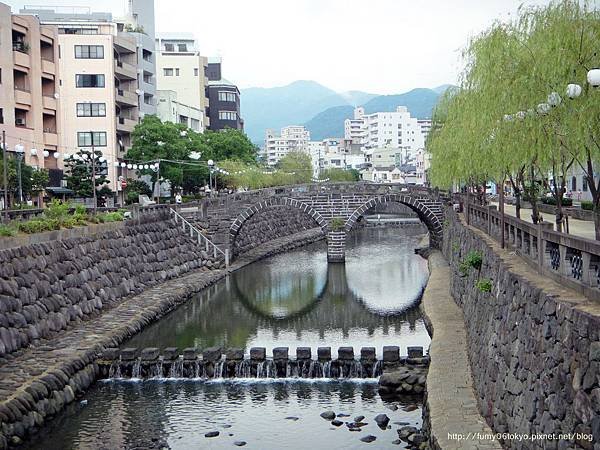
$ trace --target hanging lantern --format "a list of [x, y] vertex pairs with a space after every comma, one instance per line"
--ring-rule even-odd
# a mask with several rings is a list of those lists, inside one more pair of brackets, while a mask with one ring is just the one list
[[513, 120], [513, 116], [509, 114], [505, 114], [507, 115], [504, 115], [503, 119], [505, 120], [503, 121], [511, 121]]
[[555, 92], [553, 92], [548, 95], [547, 102], [550, 106], [554, 107], [558, 106], [561, 102], [562, 100], [559, 94]]
[[114, 163], [113, 163], [115, 167], [119, 167], [120, 166], [120, 162], [118, 161], [114, 161]]
[[149, 170], [149, 165], [146, 164], [142, 167], [147, 170], [148, 168]]
[[582, 91], [582, 87], [578, 84], [574, 84], [572, 83], [567, 85], [566, 94], [571, 100], [580, 96]]
[[106, 162], [106, 158], [102, 156], [99, 158], [99, 162], [102, 163]]
[[127, 169], [131, 170], [133, 167], [133, 165], [131, 164], [127, 164]]
[[30, 153], [32, 156], [36, 156], [37, 154], [37, 149], [33, 148], [30, 151]]
[[137, 164], [133, 164], [133, 169], [136, 170], [138, 169], [138, 165]]
[[590, 70], [589, 70], [587, 74], [587, 79], [588, 83], [594, 87], [599, 87], [600, 85], [600, 68], [595, 68]]
[[21, 154], [25, 153], [24, 152], [24, 146], [21, 144], [16, 144], [15, 147], [15, 152]]
[[53, 156], [54, 156], [55, 159], [59, 159], [61, 155], [59, 152], [54, 152]]
[[46, 157], [48, 157], [50, 153], [48, 152], [50, 151], [44, 150], [43, 152], [43, 156]]
[[126, 168], [127, 166], [128, 165], [124, 162], [121, 162], [120, 164], [121, 168]]
[[551, 109], [551, 106], [547, 103], [542, 103], [537, 106], [537, 112], [541, 115], [545, 115], [549, 113]]

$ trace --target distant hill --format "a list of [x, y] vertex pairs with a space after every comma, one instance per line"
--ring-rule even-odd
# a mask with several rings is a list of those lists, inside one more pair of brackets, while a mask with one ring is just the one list
[[241, 114], [244, 119], [246, 133], [253, 142], [262, 143], [266, 129], [272, 128], [277, 130], [284, 126], [291, 125], [300, 125], [309, 120], [321, 111], [331, 107], [350, 104], [345, 97], [328, 88], [313, 81], [296, 81], [286, 86], [271, 88], [250, 88], [241, 90]]
[[353, 110], [355, 106], [363, 105], [367, 113], [382, 111], [394, 111], [397, 106], [406, 106], [413, 116], [420, 118], [430, 117], [439, 95], [451, 85], [443, 85], [433, 89], [417, 89], [398, 95], [380, 95], [359, 91], [349, 91], [338, 93], [314, 81], [299, 80], [285, 86], [270, 88], [250, 88], [241, 90], [241, 113], [245, 123], [245, 131], [251, 141], [262, 146], [266, 129], [278, 129], [290, 125], [305, 125], [311, 132], [311, 139], [320, 140], [329, 137], [342, 137], [344, 133], [344, 120], [353, 116]]
[[[422, 118], [427, 118], [431, 117], [433, 109], [436, 104], [440, 94], [434, 90], [425, 88], [417, 88], [405, 93], [397, 95], [389, 95], [377, 96], [364, 103], [365, 113], [370, 114], [376, 112], [390, 112], [395, 111], [398, 106], [406, 106], [413, 117]], [[311, 140], [321, 140], [330, 137], [344, 137], [344, 120], [353, 117], [353, 106], [339, 106], [329, 108], [319, 113], [304, 124], [311, 133]]]

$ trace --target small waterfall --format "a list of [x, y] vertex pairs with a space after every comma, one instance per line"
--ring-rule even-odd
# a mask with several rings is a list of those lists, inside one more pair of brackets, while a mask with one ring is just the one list
[[141, 358], [137, 358], [132, 368], [132, 374], [131, 378], [141, 378]]
[[201, 367], [199, 359], [194, 362], [194, 378], [201, 378], [202, 373], [201, 372]]
[[236, 378], [249, 378], [251, 374], [251, 365], [249, 360], [244, 360], [240, 362], [237, 362], [235, 368], [234, 372]]
[[214, 374], [213, 378], [225, 378], [225, 372], [226, 364], [225, 360], [220, 360], [216, 365], [215, 367]]
[[373, 367], [372, 377], [375, 378], [381, 375], [383, 367], [383, 361], [381, 360], [377, 360]]
[[322, 366], [323, 377], [326, 378], [331, 378], [331, 361], [329, 360], [330, 361], [326, 361]]
[[150, 366], [149, 371], [149, 375], [148, 373], [149, 378], [162, 378], [163, 376], [163, 362], [164, 361], [160, 360], [158, 362]]
[[351, 378], [363, 378], [363, 374], [364, 370], [361, 362], [356, 360], [350, 361], [350, 365], [348, 373], [348, 377]]
[[119, 356], [119, 360], [113, 361], [109, 369], [109, 373], [108, 377], [111, 378], [122, 378], [121, 365], [121, 359]]
[[176, 359], [178, 360], [173, 361], [170, 368], [168, 377], [171, 378], [182, 378], [183, 376], [183, 359], [181, 358]]
[[256, 374], [256, 378], [263, 378], [263, 373], [265, 366], [265, 361], [261, 361], [257, 366]]

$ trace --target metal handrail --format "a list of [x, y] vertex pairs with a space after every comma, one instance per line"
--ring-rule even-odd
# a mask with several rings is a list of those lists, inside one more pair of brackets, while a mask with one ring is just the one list
[[190, 237], [194, 237], [194, 233], [196, 233], [198, 244], [202, 245], [203, 241], [204, 241], [206, 251], [209, 252], [209, 246], [212, 246], [213, 256], [216, 258], [218, 254], [222, 255], [224, 259], [226, 267], [230, 266], [229, 265], [229, 249], [222, 250], [215, 244], [206, 236], [173, 208], [169, 208], [169, 211], [173, 216], [176, 224], [180, 218], [181, 220], [184, 233], [186, 230], [186, 226], [188, 226], [190, 230]]

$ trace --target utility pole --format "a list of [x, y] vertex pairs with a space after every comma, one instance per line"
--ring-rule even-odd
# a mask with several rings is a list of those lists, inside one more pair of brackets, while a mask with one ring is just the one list
[[94, 135], [93, 131], [90, 131], [91, 138], [91, 142], [92, 156], [91, 154], [92, 162], [92, 179], [93, 201], [93, 212], [95, 216], [97, 212], [97, 203], [96, 180], [96, 173], [95, 158]]
[[160, 159], [158, 159], [157, 166], [157, 204], [160, 204], [160, 195], [161, 191], [160, 176]]
[[4, 130], [2, 132], [2, 138], [3, 160], [3, 184], [4, 190], [3, 188], [4, 202], [4, 219], [7, 224], [8, 222], [8, 192], [7, 169], [7, 157], [6, 138], [6, 134]]

